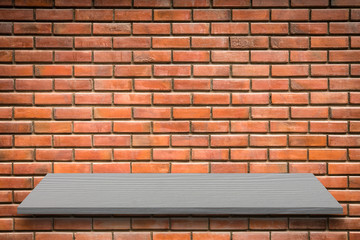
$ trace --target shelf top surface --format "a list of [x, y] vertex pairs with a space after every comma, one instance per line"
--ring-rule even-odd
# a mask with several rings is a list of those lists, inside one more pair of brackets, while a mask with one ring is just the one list
[[47, 174], [45, 177], [18, 207], [18, 213], [27, 214], [121, 214], [128, 215], [151, 214], [239, 214], [243, 215], [287, 214], [339, 214], [343, 211], [340, 205], [317, 179], [313, 174], [148, 174], [68, 174]]

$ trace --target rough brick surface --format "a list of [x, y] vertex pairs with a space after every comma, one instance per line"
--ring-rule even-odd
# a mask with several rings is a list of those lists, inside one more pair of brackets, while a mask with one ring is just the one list
[[[117, 240], [140, 239], [144, 240], [183, 239], [222, 239], [227, 240], [264, 239], [351, 240], [360, 239], [360, 43], [360, 1], [353, 0], [0, 0], [0, 239], [36, 239], [113, 239]], [[330, 217], [218, 216], [156, 216], [152, 217], [88, 216], [36, 217], [16, 214], [16, 207], [48, 172], [64, 173], [313, 173], [344, 207], [344, 214]]]

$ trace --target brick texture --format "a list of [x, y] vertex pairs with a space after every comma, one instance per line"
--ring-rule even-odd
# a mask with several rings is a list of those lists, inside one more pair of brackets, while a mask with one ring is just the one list
[[[185, 239], [222, 239], [226, 240], [263, 239], [360, 240], [360, 0], [25, 0], [0, 0], [0, 240], [89, 239], [142, 240]], [[39, 182], [49, 172], [61, 173], [313, 173], [343, 206], [344, 214], [333, 216], [300, 217], [290, 216], [243, 216], [239, 217], [215, 216], [155, 216], [151, 217], [87, 216], [36, 217], [16, 214], [16, 207]]]

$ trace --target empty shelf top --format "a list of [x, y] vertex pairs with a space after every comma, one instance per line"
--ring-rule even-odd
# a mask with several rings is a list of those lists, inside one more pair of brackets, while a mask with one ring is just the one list
[[339, 204], [313, 174], [68, 174], [48, 174], [18, 207], [18, 213], [23, 214], [123, 214], [127, 215], [150, 214], [239, 214], [243, 215], [262, 214], [340, 214], [343, 210]]

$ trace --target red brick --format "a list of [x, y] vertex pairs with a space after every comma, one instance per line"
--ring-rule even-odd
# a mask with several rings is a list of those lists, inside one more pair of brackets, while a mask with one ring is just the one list
[[294, 7], [319, 7], [321, 6], [325, 7], [329, 5], [329, 1], [327, 0], [319, 0], [315, 2], [310, 0], [291, 0], [291, 6]]
[[211, 172], [214, 173], [247, 173], [247, 163], [211, 163]]
[[54, 57], [54, 61], [57, 62], [91, 62], [92, 56], [92, 55], [91, 51], [56, 51]]
[[12, 77], [12, 76], [16, 77], [31, 76], [32, 76], [33, 67], [30, 65], [1, 65], [0, 68], [0, 76]]
[[[13, 53], [12, 51], [8, 51], [4, 50], [5, 51], [0, 51], [0, 62], [12, 62], [13, 57]], [[5, 90], [4, 88], [3, 90]]]
[[195, 65], [193, 68], [193, 72], [194, 76], [219, 76], [217, 77], [229, 76], [230, 72], [230, 69], [228, 65], [222, 65], [224, 66], [216, 65]]
[[133, 109], [133, 117], [136, 119], [170, 119], [170, 117], [171, 113], [170, 108], [142, 108], [138, 107]]
[[257, 229], [262, 230], [260, 229], [267, 230], [274, 230], [287, 229], [288, 225], [288, 221], [287, 218], [250, 218], [250, 229]]
[[235, 240], [246, 240], [250, 239], [255, 240], [269, 240], [269, 232], [234, 232], [232, 236], [232, 239]]
[[140, 146], [151, 146], [156, 147], [165, 146], [169, 146], [169, 141], [170, 139], [168, 135], [133, 135], [132, 141], [132, 145], [135, 146], [139, 147]]
[[330, 219], [329, 220], [329, 229], [340, 230], [347, 230], [352, 229], [356, 230], [360, 228], [360, 218], [332, 218]]
[[33, 38], [31, 37], [19, 37], [7, 36], [4, 36], [0, 37], [0, 47], [3, 48], [32, 48], [33, 46]]
[[269, 10], [265, 9], [253, 10], [255, 9], [233, 9], [232, 12], [232, 20], [235, 21], [265, 21], [269, 20]]
[[286, 23], [251, 23], [251, 33], [254, 34], [269, 34], [280, 35], [284, 35], [288, 34], [288, 24]]
[[287, 144], [287, 139], [286, 135], [271, 135], [273, 136], [267, 135], [251, 135], [250, 138], [250, 146], [286, 146]]
[[319, 92], [317, 93], [311, 93], [310, 97], [311, 99], [311, 103], [314, 104], [347, 104], [348, 102], [348, 95], [347, 93], [337, 92], [338, 93], [330, 92]]
[[41, 0], [33, 1], [29, 2], [25, 0], [16, 0], [15, 2], [15, 6], [30, 7], [47, 7], [52, 6], [52, 1], [48, 0]]
[[51, 34], [52, 30], [52, 26], [51, 23], [14, 23], [14, 34], [26, 34], [43, 35], [47, 35]]
[[134, 7], [170, 7], [171, 5], [171, 1], [169, 0], [138, 0], [134, 0]]
[[328, 29], [327, 24], [328, 23], [291, 23], [290, 26], [290, 31], [292, 34], [299, 35], [320, 35], [327, 34]]
[[278, 104], [285, 105], [283, 104], [292, 105], [301, 105], [308, 104], [308, 94], [306, 93], [272, 93], [271, 98], [272, 104], [276, 105]]
[[10, 122], [12, 121], [6, 122], [2, 121], [1, 123], [0, 121], [0, 132], [3, 133], [30, 133], [31, 131], [31, 122]]
[[171, 139], [172, 145], [173, 146], [185, 147], [198, 146], [208, 146], [209, 139], [208, 136], [196, 135], [172, 135]]
[[191, 19], [191, 10], [154, 10], [154, 21], [190, 21]]
[[150, 48], [151, 43], [150, 38], [151, 37], [114, 37], [113, 40], [113, 47], [116, 48], [130, 49], [135, 48], [141, 48], [143, 49]]
[[212, 51], [211, 56], [212, 61], [215, 62], [225, 62], [223, 63], [232, 62], [248, 62], [249, 60], [249, 52], [247, 51]]
[[233, 65], [232, 68], [232, 72], [233, 76], [240, 77], [247, 77], [245, 76], [252, 77], [261, 77], [269, 76], [269, 66], [267, 65]]
[[50, 51], [15, 51], [15, 61], [18, 62], [52, 62], [52, 52]]
[[72, 103], [72, 94], [70, 93], [50, 93], [52, 94], [44, 93], [36, 93], [35, 96], [35, 104], [40, 105], [71, 105]]
[[289, 2], [285, 0], [255, 0], [252, 2], [252, 6], [255, 7], [285, 7], [289, 6]]
[[129, 51], [95, 51], [94, 54], [94, 62], [100, 62], [114, 63], [122, 62], [120, 63], [127, 62], [131, 62], [131, 52]]
[[84, 65], [80, 66], [74, 66], [74, 72], [75, 76], [79, 77], [94, 76], [98, 77], [99, 76], [105, 77], [110, 76], [112, 76], [113, 69], [112, 66], [104, 65]]
[[134, 62], [144, 63], [153, 62], [171, 62], [171, 51], [134, 51], [133, 54], [134, 58]]
[[307, 9], [290, 9], [292, 10], [284, 9], [274, 9], [272, 10], [271, 11], [271, 20], [276, 21], [307, 21], [309, 18], [309, 10]]
[[309, 69], [307, 65], [297, 65], [293, 64], [291, 65], [273, 65], [272, 68], [272, 76], [276, 77], [291, 76], [308, 76], [309, 73]]
[[249, 79], [229, 79], [231, 80], [225, 79], [213, 79], [213, 90], [238, 90], [236, 91], [243, 90], [249, 90], [250, 86], [250, 82]]
[[327, 188], [346, 188], [348, 184], [347, 181], [347, 177], [341, 176], [330, 176], [332, 177], [324, 176], [317, 176], [317, 179]]
[[210, 52], [208, 51], [173, 51], [173, 61], [176, 62], [209, 62], [210, 58]]
[[229, 122], [225, 121], [206, 121], [208, 122], [202, 121], [193, 121], [192, 123], [192, 127], [191, 131], [194, 132], [204, 132], [202, 133], [209, 132], [229, 132]]
[[269, 41], [268, 37], [260, 36], [253, 36], [249, 37], [230, 37], [230, 45], [232, 49], [264, 49], [268, 48], [269, 44]]
[[121, 136], [117, 135], [94, 135], [93, 138], [94, 146], [103, 146], [101, 147], [115, 146], [119, 147], [120, 146], [130, 146], [130, 136], [124, 135]]
[[358, 147], [360, 144], [360, 140], [359, 135], [338, 136], [334, 135], [329, 135], [328, 139], [329, 143], [329, 146], [333, 146], [354, 147]]
[[327, 48], [325, 49], [332, 48], [347, 48], [349, 44], [348, 41], [348, 37], [311, 37], [311, 48]]
[[310, 232], [310, 239], [313, 240], [325, 240], [323, 239], [330, 240], [346, 240], [347, 238], [347, 233], [345, 232]]
[[270, 131], [273, 132], [307, 132], [308, 130], [308, 122], [304, 121], [271, 121], [270, 124]]
[[289, 80], [287, 79], [252, 79], [252, 90], [257, 91], [275, 91], [288, 90], [289, 86]]
[[130, 218], [126, 218], [122, 217], [123, 218], [93, 218], [93, 228], [96, 230], [117, 230], [130, 229]]
[[73, 124], [73, 132], [76, 133], [110, 133], [111, 131], [111, 122], [100, 121], [92, 122], [75, 121]]
[[196, 105], [228, 105], [230, 102], [230, 95], [225, 93], [213, 93], [209, 94], [205, 93], [194, 93], [193, 96], [193, 104]]
[[54, 163], [54, 173], [90, 173], [91, 171], [91, 164], [89, 163]]
[[54, 23], [53, 26], [54, 31], [53, 29], [55, 35], [90, 35], [91, 33], [91, 24], [89, 23]]
[[153, 48], [163, 48], [167, 49], [174, 48], [190, 48], [190, 38], [188, 37], [170, 37], [172, 38], [166, 37], [153, 37], [152, 44]]
[[348, 107], [344, 108], [345, 107], [341, 107], [335, 108], [337, 107], [332, 107], [331, 110], [331, 117], [334, 119], [358, 119], [360, 115], [360, 108], [353, 107], [353, 108]]
[[155, 121], [157, 122], [153, 122], [153, 132], [156, 133], [172, 133], [181, 132], [186, 133], [190, 131], [190, 123], [186, 121], [173, 121], [169, 122], [165, 121]]
[[113, 19], [113, 10], [107, 9], [76, 9], [75, 12], [75, 20], [78, 21], [112, 21]]
[[271, 37], [271, 47], [273, 47], [275, 49], [288, 49], [292, 48], [297, 49], [307, 49], [309, 46], [309, 39], [306, 37]]
[[207, 163], [172, 163], [171, 170], [172, 173], [208, 173], [209, 171], [209, 164]]
[[[151, 21], [152, 19], [152, 11], [149, 9], [143, 9], [139, 10], [135, 9], [129, 9], [123, 10], [119, 9], [115, 9], [115, 20], [118, 21]], [[123, 1], [122, 1], [118, 3], [125, 2]]]
[[[125, 105], [150, 105], [151, 103], [151, 94], [147, 93], [116, 93], [114, 96], [114, 104]], [[112, 112], [112, 108], [108, 108], [107, 110], [110, 112], [104, 112], [106, 111], [105, 109], [101, 110], [101, 111], [105, 114], [109, 116], [121, 116], [118, 114], [114, 115], [115, 113], [116, 112]], [[126, 114], [126, 116], [131, 116], [130, 112], [129, 114]], [[99, 114], [103, 114], [103, 113], [101, 113]]]
[[210, 2], [209, 0], [205, 0], [189, 1], [177, 0], [173, 0], [173, 6], [176, 7], [208, 7], [210, 6]]
[[127, 119], [131, 118], [131, 109], [129, 108], [94, 108], [94, 118], [97, 119]]
[[269, 152], [269, 158], [270, 160], [279, 161], [290, 161], [306, 160], [307, 158], [307, 150], [305, 149], [270, 149]]
[[115, 240], [134, 240], [132, 239], [139, 240], [150, 240], [151, 238], [150, 233], [144, 232], [115, 232], [114, 234]]
[[221, 107], [215, 108], [214, 106], [213, 111], [213, 119], [248, 119], [249, 117], [249, 108], [247, 107], [233, 107], [227, 108], [229, 107], [219, 108]]
[[327, 90], [328, 86], [328, 80], [323, 78], [316, 78], [311, 79], [291, 79], [291, 89], [296, 90]]
[[112, 94], [110, 93], [76, 93], [75, 96], [75, 104], [80, 104], [78, 105], [87, 104], [99, 104], [104, 105], [111, 104], [112, 100]]
[[289, 138], [289, 146], [326, 146], [326, 136], [324, 135], [290, 135]]
[[33, 160], [33, 155], [34, 151], [29, 149], [0, 149], [0, 160], [5, 161], [10, 161], [19, 160], [24, 161]]
[[132, 83], [131, 79], [95, 79], [94, 82], [94, 88], [95, 90], [112, 91], [116, 90], [119, 91], [128, 91], [132, 89]]
[[190, 150], [188, 149], [153, 149], [153, 160], [157, 160], [174, 161], [188, 161], [190, 158]]
[[209, 34], [210, 23], [173, 23], [172, 26], [172, 33], [175, 35], [183, 35], [187, 34], [192, 35], [204, 35]]
[[360, 55], [360, 51], [358, 50], [345, 51], [341, 50], [334, 50], [329, 52], [329, 61], [332, 62], [356, 62], [358, 58], [359, 60]]
[[235, 147], [248, 146], [248, 136], [246, 135], [212, 135], [211, 138], [211, 143], [210, 145], [214, 147]]
[[271, 239], [274, 240], [289, 240], [293, 239], [302, 240], [307, 240], [309, 237], [309, 233], [305, 232], [272, 232], [271, 235]]
[[65, 21], [69, 20], [73, 20], [73, 10], [71, 9], [36, 9], [36, 20], [41, 20], [60, 21], [65, 20]]
[[55, 108], [54, 111], [54, 118], [57, 119], [90, 119], [92, 115], [92, 111], [91, 108], [86, 107], [82, 108], [77, 108]]
[[133, 23], [133, 34], [136, 35], [153, 35], [151, 34], [160, 35], [169, 35], [170, 33], [170, 24], [168, 23]]
[[30, 9], [1, 9], [0, 12], [0, 20], [11, 21], [20, 21], [33, 20], [33, 11]]
[[204, 160], [208, 161], [217, 160], [228, 160], [229, 158], [229, 150], [227, 149], [193, 149], [192, 152], [192, 160]]
[[188, 90], [192, 91], [197, 90], [210, 90], [210, 79], [174, 79], [174, 90], [181, 91]]
[[120, 35], [130, 35], [131, 33], [131, 25], [128, 23], [94, 23], [93, 26], [93, 34], [96, 35], [115, 35], [113, 34]]
[[51, 136], [49, 135], [16, 135], [14, 138], [15, 146], [18, 147], [49, 147], [52, 145]]
[[[69, 37], [36, 37], [36, 48], [56, 48], [54, 49], [61, 48], [72, 48], [73, 46], [73, 38]], [[32, 45], [32, 38], [31, 40], [31, 47]], [[30, 45], [28, 42], [27, 45]]]
[[34, 123], [34, 132], [37, 133], [71, 133], [72, 129], [71, 126], [72, 126], [71, 122], [68, 121], [64, 122], [59, 122], [41, 121], [37, 121], [35, 122]]
[[326, 169], [326, 163], [290, 163], [289, 166], [289, 173], [305, 173], [322, 174], [326, 174], [327, 170]]
[[36, 160], [39, 161], [68, 161], [72, 160], [73, 152], [71, 149], [37, 149], [36, 152]]
[[0, 222], [0, 229], [3, 231], [9, 231], [13, 230], [13, 220], [11, 219], [1, 219]]
[[206, 37], [192, 37], [192, 48], [228, 48], [229, 44], [229, 40], [228, 37], [210, 37], [212, 38]]
[[79, 233], [75, 233], [75, 238], [78, 240], [112, 240], [112, 233], [110, 232], [92, 232], [88, 233], [82, 232], [77, 232]]
[[19, 219], [15, 219], [15, 227], [14, 225], [15, 230], [51, 230], [52, 228], [52, 219], [50, 218], [37, 218], [39, 219], [33, 218], [17, 218]]
[[171, 218], [171, 229], [174, 230], [207, 230], [208, 228], [208, 218], [190, 217], [188, 218]]
[[193, 240], [202, 240], [209, 239], [226, 240], [230, 240], [230, 233], [222, 232], [194, 232], [193, 235]]
[[1, 177], [2, 181], [0, 183], [0, 189], [21, 189], [25, 188], [27, 189], [32, 187], [32, 179], [29, 177]]
[[296, 119], [297, 118], [319, 119], [324, 118], [328, 118], [329, 113], [328, 112], [328, 108], [326, 107], [292, 107], [291, 110], [291, 117]]
[[232, 35], [243, 34], [247, 34], [249, 31], [249, 27], [247, 23], [212, 23], [211, 26], [211, 34], [218, 35], [228, 34]]
[[14, 163], [13, 166], [13, 171], [14, 175], [45, 175], [52, 172], [52, 167], [51, 163]]
[[151, 150], [149, 149], [115, 149], [114, 152], [114, 160], [121, 160], [119, 161], [128, 160], [150, 160], [151, 156]]
[[231, 124], [231, 132], [268, 132], [269, 128], [268, 126], [268, 122], [264, 121], [232, 121]]
[[90, 147], [91, 145], [91, 136], [89, 135], [57, 135], [59, 136], [54, 136], [54, 146], [57, 147]]
[[35, 68], [35, 75], [38, 76], [43, 77], [41, 76], [46, 76], [63, 77], [68, 76], [68, 77], [72, 75], [72, 66], [66, 65], [36, 65]]
[[327, 60], [327, 52], [325, 51], [291, 51], [290, 54], [290, 61], [293, 62], [326, 62]]
[[0, 33], [3, 34], [11, 34], [12, 32], [12, 23], [9, 23], [4, 22], [0, 23], [0, 28], [1, 26]]
[[111, 160], [111, 150], [109, 149], [76, 149], [75, 152], [75, 160], [77, 161], [81, 160], [79, 161], [104, 161]]
[[143, 133], [150, 132], [150, 122], [142, 121], [132, 121], [134, 122], [128, 121], [129, 122], [125, 121], [121, 122], [119, 121], [117, 121], [113, 123], [113, 131], [116, 132], [126, 132]]
[[156, 233], [157, 232], [153, 233], [153, 239], [156, 240], [164, 240], [168, 239], [179, 240], [190, 240], [191, 234], [192, 233], [185, 233], [176, 232], [178, 233], [166, 232], [162, 233], [158, 232]]
[[132, 163], [132, 173], [168, 173], [170, 172], [170, 168], [169, 163]]
[[225, 21], [230, 20], [231, 14], [230, 15], [230, 10], [222, 10], [218, 9], [210, 10], [204, 10], [196, 9], [194, 10], [193, 11], [193, 17], [194, 21]]
[[233, 93], [232, 96], [232, 104], [241, 105], [257, 105], [268, 104], [269, 102], [269, 94], [267, 93]]
[[275, 119], [287, 119], [289, 116], [289, 109], [285, 107], [279, 107], [275, 108], [271, 107], [253, 107], [252, 110], [252, 117], [255, 119], [266, 119], [270, 118]]
[[55, 6], [64, 7], [88, 7], [92, 6], [92, 1], [90, 0], [74, 0], [70, 2], [65, 0], [55, 0]]
[[352, 22], [340, 23], [333, 22], [329, 24], [330, 34], [359, 34], [360, 32], [360, 23], [356, 22]]
[[124, 77], [133, 77], [131, 76], [138, 77], [150, 77], [151, 75], [151, 65], [143, 65], [139, 66], [131, 65], [118, 65], [116, 66], [115, 67], [115, 76]]
[[11, 147], [12, 145], [12, 135], [4, 135], [0, 136], [0, 147]]
[[348, 20], [349, 16], [349, 12], [348, 9], [313, 9], [311, 15], [311, 20], [316, 21], [339, 21], [343, 20], [344, 21]]
[[258, 62], [256, 63], [263, 62], [287, 62], [289, 57], [289, 53], [286, 51], [251, 51], [251, 62]]
[[66, 218], [55, 218], [54, 221], [54, 229], [57, 230], [90, 230], [92, 226], [92, 219], [90, 218], [76, 218], [72, 219]]
[[360, 79], [356, 78], [347, 79], [345, 78], [341, 79], [335, 78], [337, 79], [330, 79], [330, 86], [329, 86], [331, 90], [359, 90], [360, 88]]

